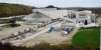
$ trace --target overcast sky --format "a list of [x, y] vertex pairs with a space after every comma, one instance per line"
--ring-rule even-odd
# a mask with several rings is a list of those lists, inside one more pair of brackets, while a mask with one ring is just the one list
[[101, 0], [0, 0], [0, 3], [16, 3], [28, 5], [40, 7], [43, 7], [49, 5], [54, 5], [60, 7], [101, 7]]

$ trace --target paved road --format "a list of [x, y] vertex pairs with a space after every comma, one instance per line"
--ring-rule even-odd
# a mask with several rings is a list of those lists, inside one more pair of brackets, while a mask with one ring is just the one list
[[46, 26], [47, 27], [40, 28], [43, 29], [35, 34], [33, 34], [33, 35], [26, 38], [22, 40], [15, 40], [10, 42], [17, 46], [24, 44], [24, 42], [25, 42], [38, 36], [39, 35], [40, 35], [48, 31], [48, 27], [53, 24], [56, 25], [58, 25], [63, 22], [57, 22], [59, 21], [52, 23]]

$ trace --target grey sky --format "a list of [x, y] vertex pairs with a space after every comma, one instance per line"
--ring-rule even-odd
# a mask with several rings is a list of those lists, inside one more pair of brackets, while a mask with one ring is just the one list
[[28, 5], [40, 7], [43, 7], [49, 5], [54, 5], [60, 7], [101, 7], [101, 0], [0, 0], [1, 3], [16, 3]]

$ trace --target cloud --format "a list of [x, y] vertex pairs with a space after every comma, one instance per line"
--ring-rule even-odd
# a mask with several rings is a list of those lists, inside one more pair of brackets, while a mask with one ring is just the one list
[[99, 0], [0, 0], [0, 2], [5, 3], [3, 2], [8, 3], [15, 3], [24, 4], [28, 5], [35, 6], [43, 7], [49, 5], [53, 5], [61, 7], [101, 7], [100, 4], [101, 6], [101, 1]]

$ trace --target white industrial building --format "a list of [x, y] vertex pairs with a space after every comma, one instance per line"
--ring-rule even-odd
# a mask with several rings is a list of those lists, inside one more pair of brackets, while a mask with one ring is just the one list
[[[36, 9], [32, 10], [35, 12], [39, 12], [53, 19], [62, 18], [64, 19], [72, 22], [76, 24], [73, 24], [78, 27], [80, 26], [81, 27], [90, 25], [88, 26], [92, 25], [90, 26], [96, 26], [97, 25], [96, 22], [96, 18], [95, 14], [91, 13], [93, 12], [88, 10], [81, 11], [67, 10], [66, 9], [62, 10], [58, 10], [54, 8], [53, 9], [51, 8], [52, 9], [46, 8], [42, 8], [44, 9]], [[47, 9], [47, 10], [46, 11], [46, 9]], [[48, 9], [49, 9], [49, 10], [48, 11]]]

